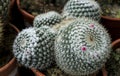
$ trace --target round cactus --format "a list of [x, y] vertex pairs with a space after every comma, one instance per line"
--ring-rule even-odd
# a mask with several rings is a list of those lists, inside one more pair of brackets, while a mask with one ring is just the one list
[[25, 66], [29, 68], [33, 68], [31, 67], [38, 69], [44, 69], [50, 66], [51, 64], [54, 60], [53, 55], [54, 57], [54, 48], [53, 43], [54, 45], [54, 39], [55, 35], [56, 35], [54, 30], [47, 26], [43, 26], [38, 29], [39, 28], [30, 28], [26, 29], [19, 33], [14, 42], [13, 49], [14, 56], [15, 56], [19, 63], [20, 63]]
[[72, 75], [88, 75], [93, 73], [100, 69], [104, 64], [109, 57], [109, 55], [111, 51], [110, 43], [111, 41], [109, 36], [104, 27], [102, 26], [98, 23], [94, 21], [87, 18], [82, 18], [80, 19], [76, 19], [71, 23], [65, 26], [60, 28], [56, 37], [55, 44], [55, 52], [56, 62], [59, 67], [65, 72]]
[[40, 27], [45, 25], [49, 26], [53, 26], [55, 24], [60, 22], [62, 17], [61, 16], [61, 15], [56, 12], [52, 11], [42, 14], [41, 14], [37, 16], [36, 16], [33, 22], [34, 27]]
[[79, 18], [85, 16], [83, 17], [87, 17], [93, 19], [97, 21], [99, 21], [101, 14], [101, 10], [99, 4], [98, 6], [98, 2], [97, 4], [94, 0], [69, 0], [64, 7], [63, 12], [62, 11], [63, 18]]

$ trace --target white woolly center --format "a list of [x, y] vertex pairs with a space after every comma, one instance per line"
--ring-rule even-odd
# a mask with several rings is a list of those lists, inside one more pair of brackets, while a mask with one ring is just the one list
[[27, 42], [26, 39], [23, 39], [20, 43], [21, 47], [25, 47]]
[[89, 35], [87, 35], [86, 38], [86, 42], [89, 44], [94, 46], [95, 42], [95, 40], [93, 36]]

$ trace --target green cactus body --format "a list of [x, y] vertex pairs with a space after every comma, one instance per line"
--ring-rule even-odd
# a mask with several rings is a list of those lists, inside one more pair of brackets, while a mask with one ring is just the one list
[[75, 20], [71, 23], [65, 26], [60, 28], [56, 37], [55, 44], [55, 52], [56, 62], [59, 67], [65, 72], [72, 75], [88, 75], [93, 73], [100, 69], [104, 64], [109, 57], [109, 55], [111, 51], [110, 43], [111, 41], [109, 36], [105, 29], [105, 28], [98, 23], [94, 21], [87, 18], [80, 18], [82, 19], [77, 19]]
[[95, 20], [98, 21], [100, 20], [101, 12], [101, 10], [98, 4], [99, 3], [97, 3], [93, 0], [69, 0], [64, 7], [63, 12], [62, 11], [63, 18], [76, 18], [87, 17]]
[[9, 8], [10, 0], [0, 0], [0, 16], [3, 18], [1, 19], [6, 21], [7, 17], [8, 19]]
[[54, 45], [53, 47], [54, 41], [55, 31], [50, 28], [51, 27], [45, 26], [41, 26], [43, 27], [38, 28], [40, 29], [36, 28], [30, 28], [26, 29], [19, 33], [14, 42], [13, 49], [14, 56], [17, 58], [18, 62], [27, 67], [32, 68], [32, 67], [38, 69], [40, 69], [41, 70], [46, 68], [49, 67], [54, 60], [53, 56], [54, 54]]
[[56, 24], [57, 23], [61, 22], [61, 15], [56, 12], [52, 11], [42, 14], [41, 14], [37, 16], [36, 16], [33, 22], [34, 27], [38, 27], [38, 28], [45, 25], [48, 26], [52, 26]]
[[2, 42], [3, 40], [3, 24], [1, 20], [1, 17], [0, 20], [0, 46], [4, 45], [3, 44]]

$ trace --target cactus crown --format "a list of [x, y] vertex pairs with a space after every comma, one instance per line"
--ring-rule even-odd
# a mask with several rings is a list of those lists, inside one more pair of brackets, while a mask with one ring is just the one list
[[33, 22], [34, 27], [40, 27], [45, 25], [48, 26], [53, 26], [55, 24], [60, 22], [61, 20], [61, 15], [56, 12], [52, 11], [42, 14], [41, 14], [37, 16], [36, 16]]
[[106, 61], [109, 56], [110, 50], [110, 38], [108, 34], [104, 28], [98, 23], [92, 20], [85, 18], [80, 18], [82, 19], [77, 19], [75, 20], [71, 23], [63, 27], [61, 27], [59, 31], [57, 37], [56, 35], [55, 46], [55, 51], [56, 61], [59, 67], [64, 71], [69, 74], [74, 75], [87, 75], [93, 73], [102, 67]]
[[17, 58], [18, 62], [25, 66], [30, 68], [33, 67], [37, 69], [44, 69], [50, 66], [53, 61], [54, 57], [53, 59], [53, 53], [54, 55], [53, 50], [54, 52], [53, 43], [54, 43], [53, 40], [54, 42], [55, 31], [50, 28], [51, 27], [45, 26], [41, 26], [43, 27], [38, 28], [40, 29], [36, 28], [30, 28], [26, 29], [19, 33], [14, 42], [13, 49], [14, 56]]
[[101, 14], [101, 10], [98, 4], [99, 3], [97, 3], [93, 0], [69, 0], [64, 7], [63, 12], [62, 11], [63, 18], [74, 18], [87, 17], [93, 19], [97, 21], [99, 21]]

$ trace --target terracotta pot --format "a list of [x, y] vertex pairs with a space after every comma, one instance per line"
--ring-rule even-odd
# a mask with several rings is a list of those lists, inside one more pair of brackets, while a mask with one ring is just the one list
[[10, 60], [10, 62], [6, 64], [6, 65], [1, 68], [0, 69], [0, 76], [10, 76], [8, 75], [15, 76], [17, 73], [17, 64], [15, 58], [12, 58], [12, 60]]
[[113, 18], [106, 16], [102, 16], [101, 18], [101, 22], [105, 27], [108, 31], [112, 38], [112, 41], [116, 40], [116, 39], [120, 38], [120, 18]]
[[105, 68], [105, 65], [102, 69], [102, 76], [107, 76], [107, 72]]
[[[17, 73], [17, 63], [15, 59], [16, 58], [12, 58], [7, 64], [0, 68], [0, 76], [15, 76]], [[14, 25], [10, 24], [9, 24], [18, 34], [19, 31]], [[6, 46], [6, 48], [7, 48], [7, 47]]]
[[33, 22], [34, 16], [22, 9], [20, 5], [20, 0], [16, 0], [16, 3], [18, 7], [18, 9], [21, 13], [23, 15], [24, 19], [27, 19], [25, 20], [32, 24]]
[[37, 70], [33, 68], [31, 70], [34, 72], [35, 76], [46, 76]]
[[120, 47], [120, 38], [118, 39], [114, 41], [113, 41], [111, 45], [113, 50], [114, 50], [119, 47]]

